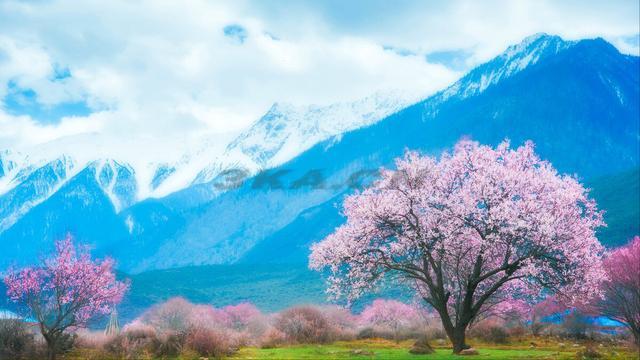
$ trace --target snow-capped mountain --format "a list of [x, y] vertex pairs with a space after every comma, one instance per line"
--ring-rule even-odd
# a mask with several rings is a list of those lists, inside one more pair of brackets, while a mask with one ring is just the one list
[[[210, 182], [222, 172], [230, 168], [243, 169], [249, 177], [262, 169], [279, 165], [321, 141], [353, 129], [371, 124], [417, 99], [396, 92], [383, 94], [379, 93], [356, 102], [323, 106], [296, 107], [289, 105], [276, 104], [250, 127], [235, 138], [228, 135], [204, 138], [199, 145], [183, 151], [178, 160], [171, 162], [159, 162], [155, 159], [131, 161], [126, 155], [112, 154], [93, 145], [100, 142], [100, 138], [93, 134], [85, 136], [58, 140], [53, 143], [40, 146], [27, 155], [9, 150], [0, 151], [0, 229], [0, 233], [12, 225], [32, 208], [46, 200], [71, 179], [85, 169], [90, 169], [95, 175], [95, 183], [109, 199], [117, 213], [140, 201], [150, 198], [161, 198], [194, 185]], [[95, 148], [99, 149], [94, 154], [86, 152]]]
[[[559, 38], [543, 36], [528, 39], [490, 62], [475, 69], [453, 86], [462, 92], [446, 97], [443, 92], [392, 114], [383, 120], [323, 141], [268, 172], [277, 175], [278, 187], [261, 187], [259, 176], [197, 208], [177, 210], [171, 202], [135, 205], [129, 212], [135, 224], [134, 238], [140, 243], [140, 252], [147, 255], [132, 258], [123, 256], [121, 262], [133, 271], [203, 264], [256, 263], [272, 262], [305, 263], [310, 243], [322, 239], [343, 221], [337, 206], [353, 189], [353, 175], [370, 173], [382, 166], [393, 166], [393, 159], [402, 155], [406, 148], [433, 154], [449, 149], [462, 137], [470, 137], [482, 143], [494, 145], [508, 137], [515, 146], [532, 139], [538, 153], [563, 173], [576, 174], [585, 180], [626, 170], [639, 165], [638, 146], [639, 77], [637, 57], [620, 54], [613, 46], [601, 39], [567, 42], [549, 47]], [[325, 186], [297, 186], [310, 171], [317, 171]], [[536, 59], [518, 67], [506, 59]], [[483, 88], [481, 80], [493, 77], [499, 79]], [[481, 90], [466, 93], [464, 85]], [[168, 219], [168, 226], [157, 222], [158, 218]], [[157, 242], [159, 234], [165, 239]], [[474, 86], [471, 79], [478, 79]]]
[[[2, 186], [0, 190], [0, 232], [12, 226], [18, 219], [32, 208], [49, 198], [74, 172], [75, 164], [70, 158], [63, 156], [40, 166], [29, 164], [27, 157], [5, 151], [1, 160], [4, 166], [4, 173]], [[14, 155], [12, 160], [9, 155]]]
[[489, 87], [496, 84], [502, 80], [512, 76], [543, 59], [547, 57], [552, 56], [576, 44], [576, 41], [565, 41], [561, 37], [557, 36], [548, 35], [544, 33], [537, 33], [526, 38], [520, 43], [515, 45], [509, 46], [506, 51], [490, 61], [478, 67], [441, 93], [440, 97], [442, 101], [454, 96], [461, 99], [476, 95], [484, 91]]
[[[30, 261], [41, 248], [68, 230], [81, 240], [93, 244], [98, 253], [114, 255], [123, 271], [137, 271], [191, 265], [248, 262], [304, 262], [309, 243], [318, 241], [343, 221], [336, 205], [353, 190], [353, 174], [367, 174], [383, 166], [393, 166], [393, 160], [409, 148], [436, 155], [464, 136], [492, 146], [508, 137], [515, 146], [532, 139], [537, 145], [536, 151], [562, 172], [589, 178], [615, 173], [638, 166], [639, 58], [621, 54], [602, 38], [571, 42], [552, 36], [536, 34], [485, 64], [476, 68], [446, 90], [412, 105], [415, 99], [400, 97], [369, 98], [352, 104], [302, 107], [277, 104], [243, 133], [225, 141], [211, 141], [173, 159], [133, 165], [116, 156], [103, 156], [65, 164], [31, 167], [33, 156], [26, 162], [14, 154], [0, 158], [4, 175], [0, 177], [4, 192], [0, 194], [2, 217], [12, 218], [12, 225], [0, 232], [0, 241], [5, 251], [0, 257], [0, 267], [9, 260]], [[246, 180], [239, 187], [216, 192], [210, 186], [226, 169], [244, 168], [249, 176], [269, 167], [283, 186], [266, 188], [254, 186], [261, 175]], [[318, 171], [327, 186], [302, 186], [299, 180], [311, 171]], [[24, 212], [18, 192], [47, 198]], [[54, 185], [40, 186], [50, 178]]]
[[372, 124], [420, 99], [414, 97], [392, 96], [385, 94], [378, 93], [374, 95], [352, 103], [340, 103], [327, 106], [317, 106], [297, 107], [286, 104], [276, 104], [257, 122], [247, 131], [241, 134], [234, 142], [229, 145], [228, 150], [239, 149], [262, 168], [268, 168], [282, 164], [319, 142], [348, 131]]

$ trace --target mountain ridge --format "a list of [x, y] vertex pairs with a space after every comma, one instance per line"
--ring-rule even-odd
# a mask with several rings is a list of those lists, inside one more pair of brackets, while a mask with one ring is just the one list
[[[320, 141], [295, 157], [266, 172], [249, 173], [229, 190], [216, 186], [225, 181], [223, 166], [213, 177], [160, 199], [146, 199], [116, 213], [103, 206], [101, 215], [118, 229], [108, 236], [98, 236], [92, 241], [101, 252], [112, 254], [126, 271], [140, 272], [150, 269], [208, 264], [257, 263], [279, 257], [301, 261], [309, 243], [319, 240], [341, 222], [338, 207], [342, 197], [352, 191], [354, 180], [367, 180], [381, 166], [387, 166], [408, 147], [436, 156], [462, 137], [470, 137], [480, 142], [493, 145], [509, 137], [515, 146], [533, 138], [541, 156], [551, 161], [560, 171], [584, 178], [592, 178], [637, 166], [638, 130], [638, 57], [622, 55], [609, 44], [597, 39], [563, 43], [555, 37], [537, 35], [475, 69], [448, 88], [427, 99], [396, 111], [382, 120]], [[0, 233], [0, 241], [28, 241], [29, 229], [40, 221], [34, 214], [8, 234]], [[469, 79], [491, 78], [488, 74], [496, 74], [497, 82], [476, 85], [471, 93], [461, 90]], [[279, 187], [254, 186], [265, 178], [273, 180], [274, 175]], [[67, 229], [69, 224], [49, 222], [48, 228]], [[528, 55], [514, 50], [533, 52], [524, 68], [518, 67]], [[46, 218], [55, 206], [49, 203], [50, 210], [42, 211], [40, 218]], [[446, 94], [457, 87], [461, 96]], [[44, 231], [36, 236], [51, 239], [51, 235]], [[309, 180], [315, 169], [315, 187]], [[82, 208], [82, 202], [78, 200], [73, 207]], [[500, 69], [487, 66], [500, 63]], [[516, 69], [506, 73], [502, 67]], [[267, 252], [259, 249], [281, 249]]]

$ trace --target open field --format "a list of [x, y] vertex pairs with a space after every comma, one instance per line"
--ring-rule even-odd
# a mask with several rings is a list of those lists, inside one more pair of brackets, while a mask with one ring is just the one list
[[[405, 341], [398, 343], [386, 340], [359, 340], [347, 342], [338, 342], [328, 345], [298, 345], [272, 349], [243, 348], [232, 359], [369, 359], [454, 359], [467, 358], [471, 356], [463, 356], [453, 355], [450, 348], [442, 347], [436, 347], [436, 353], [428, 355], [415, 355], [408, 353], [413, 341]], [[549, 344], [534, 348], [524, 342], [502, 346], [485, 344], [477, 344], [480, 355], [470, 358], [495, 359], [576, 359], [576, 354], [579, 350], [584, 349], [583, 345], [574, 348], [573, 346], [562, 348], [558, 346]], [[602, 353], [606, 359], [637, 359], [637, 355], [628, 349], [616, 347], [603, 347]]]
[[[344, 359], [387, 359], [391, 360], [412, 359], [431, 359], [435, 360], [472, 358], [485, 359], [578, 359], [577, 353], [585, 349], [586, 343], [568, 343], [564, 346], [553, 340], [535, 339], [536, 347], [531, 347], [531, 339], [525, 339], [521, 341], [503, 345], [487, 344], [469, 341], [481, 353], [476, 356], [465, 356], [453, 355], [448, 345], [434, 346], [436, 353], [428, 355], [414, 355], [409, 353], [412, 344], [411, 340], [397, 342], [380, 339], [369, 339], [367, 340], [341, 341], [324, 345], [306, 344], [285, 346], [267, 349], [252, 347], [241, 348], [238, 352], [225, 359], [263, 359], [292, 360], [331, 359], [335, 360]], [[594, 344], [604, 359], [639, 359], [638, 353], [626, 347]], [[75, 350], [60, 358], [72, 360], [89, 359], [95, 360], [104, 359], [117, 359], [101, 352], [83, 349], [85, 350]], [[200, 360], [205, 358], [187, 353], [173, 359], [182, 360]]]

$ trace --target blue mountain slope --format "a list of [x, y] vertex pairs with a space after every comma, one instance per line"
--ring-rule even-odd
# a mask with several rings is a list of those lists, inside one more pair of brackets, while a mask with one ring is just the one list
[[[124, 270], [138, 272], [150, 269], [205, 264], [280, 262], [305, 262], [307, 245], [322, 238], [342, 222], [337, 206], [345, 195], [353, 191], [353, 185], [383, 166], [392, 166], [394, 158], [402, 155], [405, 149], [416, 149], [435, 156], [463, 137], [494, 145], [508, 137], [515, 146], [526, 140], [534, 140], [539, 155], [549, 160], [562, 172], [575, 173], [585, 181], [638, 166], [639, 126], [639, 58], [623, 55], [602, 39], [566, 42], [557, 37], [543, 35], [529, 38], [488, 63], [477, 68], [448, 89], [424, 101], [404, 109], [375, 124], [320, 143], [282, 166], [247, 180], [238, 188], [221, 193], [215, 184], [222, 179], [191, 187], [162, 199], [149, 199], [116, 214], [102, 205], [84, 211], [103, 215], [94, 221], [82, 211], [65, 213], [69, 222], [77, 221], [88, 225], [75, 227], [77, 236], [94, 242], [102, 252], [112, 252]], [[30, 236], [44, 236], [50, 227], [51, 212], [65, 204], [48, 200], [18, 222], [8, 231], [0, 235], [0, 242], [31, 242]], [[12, 256], [24, 257], [28, 255], [16, 252]]]
[[[349, 178], [355, 173], [392, 165], [393, 158], [401, 156], [405, 149], [417, 149], [430, 154], [438, 154], [464, 136], [493, 145], [508, 137], [516, 145], [528, 140], [535, 141], [540, 156], [549, 160], [562, 172], [573, 173], [584, 179], [617, 172], [638, 165], [638, 58], [623, 55], [601, 38], [556, 46], [557, 52], [543, 52], [537, 61], [478, 92], [459, 91], [451, 95], [444, 92], [401, 111], [372, 126], [354, 131], [318, 145], [270, 173], [278, 175], [279, 187], [266, 189], [255, 185], [265, 183], [258, 178], [250, 179], [239, 189], [228, 192], [192, 212], [186, 228], [176, 231], [176, 237], [164, 242], [155, 254], [149, 254], [151, 260], [137, 270], [147, 267], [177, 266], [196, 263], [232, 263], [238, 261], [273, 261], [278, 258], [291, 259], [290, 252], [301, 254], [295, 245], [319, 239], [336, 225], [327, 214], [337, 210], [333, 205], [344, 193], [349, 192]], [[313, 168], [323, 174], [324, 189], [301, 188], [293, 185]], [[484, 75], [496, 72], [484, 66], [472, 72], [452, 88], [466, 89]], [[323, 208], [320, 218], [304, 220], [311, 208]], [[271, 251], [274, 237], [283, 238], [280, 251]], [[323, 223], [324, 218], [329, 225], [322, 229], [314, 227]], [[562, 41], [552, 36], [548, 41]], [[537, 50], [519, 49], [531, 53]], [[538, 46], [534, 40], [529, 46]]]
[[3, 268], [10, 264], [32, 263], [46, 252], [52, 250], [54, 240], [62, 238], [69, 233], [74, 234], [81, 243], [87, 244], [94, 249], [94, 254], [101, 256], [114, 253], [111, 245], [129, 236], [125, 225], [117, 214], [111, 201], [96, 181], [95, 168], [89, 166], [66, 183], [46, 201], [35, 207], [21, 219], [17, 225], [10, 228], [0, 235], [0, 241], [2, 248], [1, 264]]

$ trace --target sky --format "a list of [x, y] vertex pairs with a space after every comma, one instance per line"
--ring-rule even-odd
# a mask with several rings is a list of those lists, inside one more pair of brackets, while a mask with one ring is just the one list
[[168, 150], [202, 137], [227, 136], [248, 127], [277, 102], [320, 105], [357, 100], [377, 92], [399, 91], [404, 94], [425, 96], [446, 87], [474, 66], [484, 62], [530, 34], [544, 32], [568, 39], [603, 37], [626, 53], [638, 55], [639, 11], [637, 0], [611, 1], [555, 1], [533, 0], [486, 1], [366, 0], [354, 1], [322, 0], [146, 1], [22, 1], [0, 0], [0, 149], [26, 149], [92, 134], [108, 146], [126, 142], [149, 144], [148, 151]]

